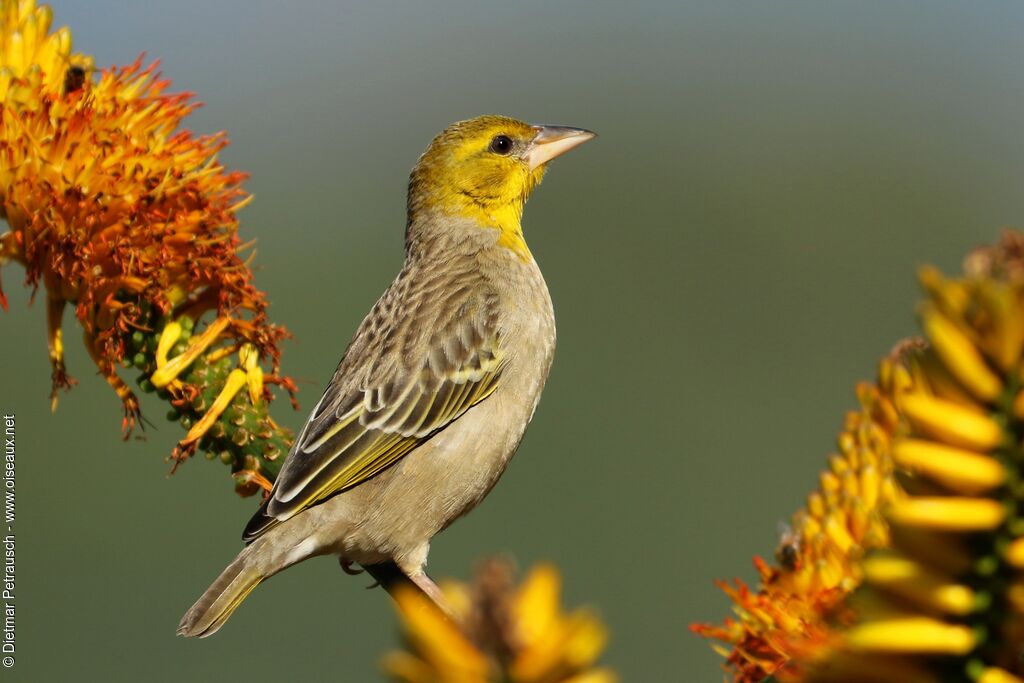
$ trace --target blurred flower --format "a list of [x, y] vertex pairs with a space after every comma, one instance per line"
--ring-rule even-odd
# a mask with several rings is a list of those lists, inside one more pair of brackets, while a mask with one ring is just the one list
[[[25, 267], [28, 286], [45, 288], [54, 408], [58, 391], [73, 384], [64, 367], [62, 320], [65, 305], [70, 302], [83, 329], [86, 349], [123, 403], [126, 438], [140, 418], [139, 401], [117, 372], [117, 365], [138, 368], [140, 388], [157, 391], [174, 406], [169, 418], [181, 421], [190, 432], [173, 453], [179, 462], [201, 447], [230, 463], [244, 493], [265, 485], [279, 466], [273, 461], [287, 450], [289, 434], [277, 427], [266, 413], [264, 383], [293, 384], [278, 374], [279, 342], [287, 333], [267, 320], [265, 295], [252, 285], [252, 272], [242, 258], [236, 213], [251, 197], [239, 186], [245, 175], [224, 170], [216, 155], [228, 143], [222, 134], [196, 137], [178, 127], [195, 106], [186, 94], [165, 94], [169, 83], [140, 62], [103, 71], [95, 80], [92, 59], [72, 52], [69, 30], [50, 32], [51, 10], [30, 0], [0, 0], [0, 213], [11, 229], [0, 237], [0, 264], [15, 260]], [[271, 370], [264, 376], [257, 359], [265, 359]], [[234, 366], [230, 357], [237, 352], [243, 355]], [[201, 329], [207, 313], [214, 318]]]
[[607, 632], [596, 616], [584, 609], [563, 615], [559, 604], [560, 580], [556, 569], [547, 565], [536, 566], [518, 588], [514, 586], [511, 567], [505, 562], [491, 559], [481, 564], [473, 586], [452, 583], [442, 586], [455, 615], [446, 615], [426, 596], [412, 588], [398, 589], [395, 594], [405, 630], [409, 651], [393, 652], [385, 658], [384, 667], [395, 680], [410, 683], [614, 683], [618, 679], [609, 669], [593, 668], [607, 641]]

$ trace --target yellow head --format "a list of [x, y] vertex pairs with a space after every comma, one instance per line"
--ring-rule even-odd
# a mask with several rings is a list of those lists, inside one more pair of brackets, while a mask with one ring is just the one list
[[482, 227], [500, 230], [499, 242], [526, 257], [530, 254], [522, 237], [521, 218], [524, 205], [532, 190], [542, 179], [548, 161], [595, 136], [589, 131], [575, 128], [530, 125], [508, 117], [486, 115], [451, 125], [435, 138], [421, 157], [410, 177], [408, 209], [410, 225], [423, 211], [434, 211], [470, 218]]

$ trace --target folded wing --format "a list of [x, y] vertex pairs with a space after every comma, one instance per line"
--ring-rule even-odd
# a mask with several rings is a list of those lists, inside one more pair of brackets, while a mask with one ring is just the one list
[[497, 388], [505, 361], [497, 328], [496, 297], [472, 288], [459, 288], [442, 301], [425, 301], [398, 315], [388, 309], [387, 294], [362, 325], [332, 381], [293, 446], [267, 501], [247, 526], [243, 537], [247, 544], [278, 523], [342, 491], [355, 487], [388, 467], [489, 396]]

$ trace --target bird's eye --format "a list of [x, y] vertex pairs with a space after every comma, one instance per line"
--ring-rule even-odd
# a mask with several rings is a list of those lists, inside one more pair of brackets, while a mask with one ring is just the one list
[[512, 151], [513, 143], [509, 137], [505, 135], [498, 135], [492, 139], [489, 147], [490, 151], [500, 155], [507, 155]]

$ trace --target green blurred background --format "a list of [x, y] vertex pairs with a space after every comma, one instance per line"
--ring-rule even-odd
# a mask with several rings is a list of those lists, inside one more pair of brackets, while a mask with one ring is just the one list
[[[558, 317], [560, 347], [544, 399], [516, 460], [484, 505], [434, 541], [431, 574], [465, 578], [482, 554], [511, 553], [522, 567], [552, 559], [564, 572], [566, 604], [595, 604], [613, 631], [606, 659], [628, 681], [720, 681], [719, 658], [686, 630], [688, 622], [723, 618], [729, 606], [712, 585], [714, 577], [754, 577], [749, 558], [773, 550], [778, 529], [813, 487], [858, 379], [873, 377], [877, 358], [914, 329], [915, 268], [926, 261], [953, 272], [968, 249], [1023, 221], [1024, 6], [1019, 3], [893, 2], [479, 3], [174, 2], [54, 1], [56, 23], [72, 27], [76, 46], [102, 65], [130, 63], [142, 50], [161, 61], [176, 90], [195, 91], [206, 105], [190, 119], [197, 133], [227, 129], [234, 144], [222, 156], [231, 167], [249, 171], [256, 201], [242, 213], [242, 236], [258, 239], [258, 285], [270, 293], [272, 317], [296, 335], [285, 347], [284, 369], [301, 381], [302, 413], [278, 403], [277, 418], [298, 427], [333, 369], [352, 331], [401, 264], [406, 174], [429, 139], [451, 121], [489, 112], [594, 129], [602, 137], [558, 161], [526, 209], [525, 232], [549, 282]], [[18, 666], [0, 677], [19, 680], [190, 681], [379, 680], [378, 657], [396, 643], [396, 621], [388, 598], [323, 558], [294, 567], [254, 592], [221, 634], [201, 642], [174, 638], [177, 619], [240, 547], [239, 534], [255, 503], [235, 497], [223, 465], [196, 460], [169, 479], [164, 458], [183, 431], [163, 421], [165, 406], [149, 396], [143, 406], [159, 427], [140, 441], [119, 441], [120, 406], [69, 332], [69, 368], [82, 382], [50, 416], [43, 306], [28, 307], [18, 266], [3, 269], [12, 310], [2, 316], [1, 407], [18, 415]]]

